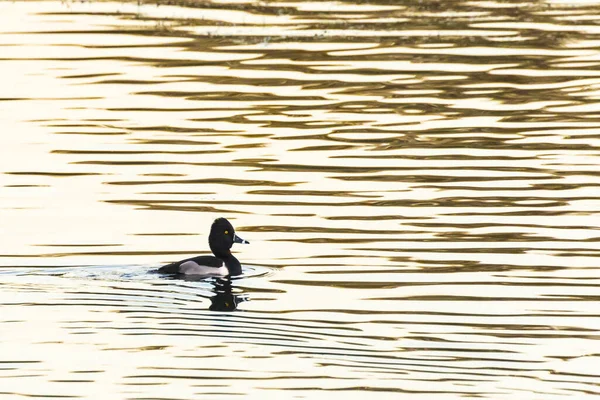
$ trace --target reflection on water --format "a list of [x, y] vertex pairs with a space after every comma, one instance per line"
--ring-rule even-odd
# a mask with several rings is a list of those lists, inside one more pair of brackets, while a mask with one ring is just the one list
[[[350, 398], [531, 398], [597, 397], [600, 378], [593, 367], [599, 362], [598, 188], [600, 59], [597, 3], [556, 1], [538, 2], [205, 2], [185, 6], [103, 2], [0, 2], [0, 115], [2, 158], [0, 165], [0, 338], [0, 393], [3, 398], [86, 398], [173, 399], [241, 397], [317, 397], [341, 392]], [[171, 280], [153, 273], [158, 265], [208, 251], [206, 240], [212, 219], [225, 215], [253, 244], [234, 249], [246, 270], [240, 279]]]
[[215, 295], [210, 298], [211, 306], [208, 308], [212, 311], [233, 311], [237, 309], [238, 304], [242, 302], [247, 300], [247, 298], [243, 296], [237, 295], [232, 293], [232, 286], [231, 281], [227, 280], [218, 280], [215, 285], [214, 290]]

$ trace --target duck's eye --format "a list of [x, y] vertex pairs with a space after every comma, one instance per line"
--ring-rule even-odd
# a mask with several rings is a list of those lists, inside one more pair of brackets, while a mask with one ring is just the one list
[[228, 235], [229, 233], [228, 229], [227, 231], [226, 229], [224, 232], [225, 235]]

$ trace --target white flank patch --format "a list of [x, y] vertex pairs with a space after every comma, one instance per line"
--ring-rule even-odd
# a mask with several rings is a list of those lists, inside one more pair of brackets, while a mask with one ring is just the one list
[[200, 265], [193, 261], [187, 261], [182, 263], [179, 269], [181, 273], [188, 275], [209, 275], [224, 276], [228, 275], [228, 270], [224, 264], [221, 267], [217, 268], [201, 265]]

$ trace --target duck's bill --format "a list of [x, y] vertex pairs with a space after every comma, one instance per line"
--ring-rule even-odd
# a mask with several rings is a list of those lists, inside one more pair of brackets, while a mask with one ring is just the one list
[[234, 243], [249, 244], [249, 242], [244, 239], [243, 239], [236, 234], [234, 236]]

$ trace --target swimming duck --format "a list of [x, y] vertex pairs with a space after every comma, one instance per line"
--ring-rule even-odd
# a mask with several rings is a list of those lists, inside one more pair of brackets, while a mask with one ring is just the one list
[[214, 276], [234, 276], [242, 274], [241, 263], [231, 254], [230, 249], [234, 243], [238, 243], [249, 244], [249, 242], [237, 236], [231, 223], [226, 218], [218, 218], [212, 224], [209, 236], [209, 245], [214, 256], [199, 256], [172, 263], [161, 267], [157, 272], [167, 274], [201, 275]]

